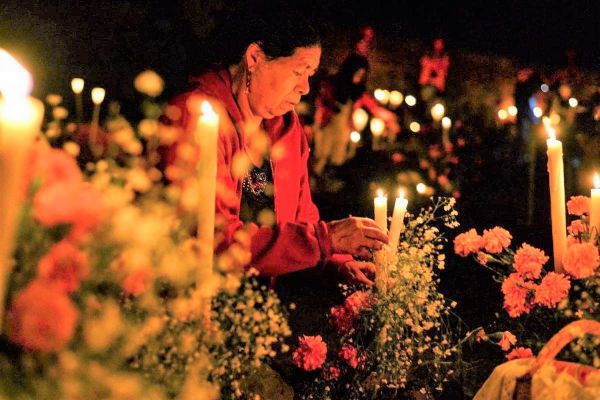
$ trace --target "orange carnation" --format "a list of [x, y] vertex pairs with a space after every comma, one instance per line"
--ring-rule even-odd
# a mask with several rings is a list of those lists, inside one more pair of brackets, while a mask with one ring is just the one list
[[531, 348], [517, 347], [505, 356], [508, 360], [524, 358], [530, 358], [534, 357]]
[[323, 341], [321, 336], [307, 336], [305, 335], [299, 338], [299, 347], [293, 352], [293, 361], [298, 367], [304, 370], [309, 371], [321, 368], [326, 359], [327, 351], [327, 345]]
[[88, 259], [86, 254], [81, 251], [69, 241], [62, 241], [52, 247], [49, 253], [44, 256], [38, 263], [38, 276], [43, 279], [51, 281], [67, 293], [73, 292], [79, 288], [81, 282], [89, 273]]
[[534, 303], [543, 305], [550, 308], [554, 307], [567, 296], [570, 288], [570, 281], [565, 275], [553, 272], [549, 272], [542, 280], [535, 293], [534, 298]]
[[126, 277], [122, 284], [123, 290], [127, 295], [137, 296], [145, 292], [149, 288], [152, 281], [152, 277], [150, 271], [146, 269], [139, 269]]
[[43, 186], [47, 186], [52, 185], [58, 182], [81, 182], [83, 179], [83, 175], [80, 170], [75, 159], [62, 150], [54, 149], [37, 142], [31, 146], [28, 158], [28, 165], [25, 182], [29, 185], [36, 178], [40, 178]]
[[73, 335], [78, 317], [78, 311], [65, 293], [54, 285], [51, 285], [36, 279], [16, 295], [13, 300], [7, 316], [8, 334], [10, 340], [26, 349], [44, 352], [53, 352], [61, 350], [69, 341]]
[[502, 252], [503, 249], [509, 247], [512, 239], [512, 235], [506, 230], [500, 227], [494, 227], [493, 229], [484, 231], [482, 236], [485, 250], [490, 253], [495, 254]]
[[54, 226], [60, 224], [72, 224], [73, 228], [71, 234], [73, 238], [79, 238], [88, 230], [96, 226], [100, 221], [102, 209], [102, 202], [101, 195], [90, 183], [58, 182], [51, 185], [42, 187], [35, 195], [33, 201], [33, 210], [35, 218], [41, 223], [46, 226]]
[[535, 290], [535, 286], [531, 282], [527, 282], [517, 273], [512, 273], [503, 281], [501, 289], [504, 296], [504, 307], [510, 316], [514, 318], [530, 311], [532, 307], [529, 294], [531, 290]]
[[541, 250], [524, 243], [521, 248], [517, 250], [514, 259], [513, 268], [524, 278], [537, 279], [540, 275], [543, 265], [548, 261], [549, 257]]
[[585, 214], [589, 214], [590, 208], [590, 198], [586, 196], [572, 196], [567, 202], [566, 206], [569, 214], [574, 215], [580, 216]]
[[587, 278], [593, 275], [599, 265], [600, 257], [599, 252], [597, 247], [590, 243], [575, 243], [568, 247], [563, 258], [563, 268], [567, 273], [577, 279]]
[[455, 253], [463, 257], [465, 257], [472, 253], [477, 253], [483, 246], [483, 238], [477, 234], [476, 230], [472, 228], [467, 232], [457, 235], [454, 240], [454, 247]]
[[586, 227], [583, 222], [582, 220], [578, 219], [577, 220], [573, 220], [569, 226], [567, 228], [568, 232], [572, 235], [577, 235], [586, 231]]
[[512, 345], [514, 345], [517, 341], [516, 337], [510, 332], [508, 331], [504, 331], [500, 340], [498, 344], [502, 349], [504, 351], [508, 351]]
[[370, 292], [360, 291], [356, 291], [345, 299], [344, 306], [347, 310], [351, 312], [355, 315], [357, 315], [366, 310], [370, 308], [372, 303], [372, 298]]

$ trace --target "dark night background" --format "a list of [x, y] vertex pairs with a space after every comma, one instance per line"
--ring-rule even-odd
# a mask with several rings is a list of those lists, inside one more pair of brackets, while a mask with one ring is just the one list
[[[133, 95], [129, 82], [142, 69], [153, 68], [166, 78], [168, 89], [177, 90], [192, 67], [204, 55], [206, 39], [217, 22], [213, 16], [240, 6], [241, 1], [210, 0], [206, 1], [110, 0], [64, 1], [2, 0], [0, 7], [0, 46], [13, 52], [31, 71], [36, 79], [36, 91], [38, 95], [53, 91], [68, 93], [68, 83], [73, 76], [82, 75], [90, 85], [105, 85], [109, 96], [117, 90], [121, 98]], [[568, 47], [577, 50], [577, 65], [594, 69], [600, 64], [600, 6], [594, 1], [502, 1], [478, 3], [442, 1], [314, 1], [302, 1], [305, 10], [317, 18], [323, 31], [333, 32], [340, 27], [346, 29], [370, 23], [379, 36], [428, 42], [437, 35], [445, 37], [449, 51], [468, 51], [505, 56], [522, 63], [532, 63], [552, 67], [564, 65], [566, 59], [564, 53]]]

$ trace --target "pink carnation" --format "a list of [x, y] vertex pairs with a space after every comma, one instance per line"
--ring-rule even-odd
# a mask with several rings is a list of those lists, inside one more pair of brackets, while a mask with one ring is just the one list
[[64, 291], [53, 285], [35, 279], [14, 297], [7, 316], [8, 334], [10, 340], [26, 349], [47, 353], [61, 350], [73, 336], [78, 318], [78, 311]]
[[323, 341], [321, 336], [307, 336], [305, 335], [299, 338], [299, 347], [293, 352], [293, 360], [296, 366], [307, 371], [311, 371], [320, 368], [326, 360], [327, 350], [327, 346]]
[[500, 227], [495, 227], [490, 230], [485, 230], [482, 236], [485, 250], [490, 253], [495, 254], [502, 252], [503, 249], [509, 247], [512, 239], [512, 235], [506, 230]]
[[534, 356], [530, 348], [518, 347], [517, 347], [505, 356], [509, 360], [524, 358], [530, 358], [534, 357]]
[[503, 281], [501, 290], [504, 295], [504, 307], [510, 316], [514, 318], [530, 311], [532, 307], [529, 296], [530, 291], [535, 289], [535, 285], [530, 282], [525, 282], [523, 278], [517, 273], [512, 273]]
[[472, 253], [477, 253], [483, 246], [483, 238], [477, 234], [476, 230], [472, 228], [467, 232], [457, 235], [454, 240], [454, 247], [455, 253], [463, 257], [465, 257]]
[[542, 280], [536, 291], [534, 298], [534, 303], [546, 306], [550, 308], [554, 307], [567, 296], [570, 288], [570, 281], [565, 275], [553, 272], [549, 272]]
[[590, 198], [586, 196], [572, 196], [567, 202], [566, 206], [569, 214], [574, 215], [580, 216], [585, 214], [589, 214], [590, 208]]
[[344, 344], [340, 350], [338, 356], [347, 362], [349, 366], [355, 369], [357, 368], [364, 362], [365, 358], [364, 356], [359, 356], [357, 349], [353, 346], [349, 344]]
[[587, 278], [593, 275], [599, 265], [600, 257], [599, 252], [597, 247], [590, 243], [575, 243], [568, 247], [563, 258], [563, 268], [567, 273], [577, 279]]
[[89, 268], [87, 255], [81, 251], [69, 241], [62, 241], [53, 246], [49, 253], [44, 256], [38, 263], [38, 276], [43, 279], [51, 281], [67, 293], [73, 292], [79, 288], [81, 281], [87, 277], [89, 273]]
[[537, 279], [540, 275], [543, 265], [548, 261], [549, 257], [541, 250], [524, 243], [520, 249], [518, 249], [515, 255], [513, 267], [523, 278]]
[[512, 345], [514, 345], [517, 341], [516, 337], [510, 332], [508, 331], [504, 331], [500, 340], [498, 344], [502, 349], [504, 351], [508, 351]]
[[484, 252], [480, 251], [479, 253], [478, 251], [476, 258], [478, 263], [479, 263], [482, 265], [486, 265], [488, 261], [488, 254]]

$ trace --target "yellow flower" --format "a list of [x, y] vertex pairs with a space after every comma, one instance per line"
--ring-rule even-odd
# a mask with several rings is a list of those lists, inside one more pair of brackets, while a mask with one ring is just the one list
[[123, 324], [120, 313], [120, 309], [116, 303], [112, 301], [108, 301], [103, 305], [100, 317], [85, 321], [83, 328], [83, 334], [85, 342], [90, 349], [95, 352], [102, 352], [107, 350], [123, 332]]
[[154, 119], [147, 118], [140, 121], [138, 125], [138, 131], [142, 137], [149, 138], [158, 135], [158, 121]]

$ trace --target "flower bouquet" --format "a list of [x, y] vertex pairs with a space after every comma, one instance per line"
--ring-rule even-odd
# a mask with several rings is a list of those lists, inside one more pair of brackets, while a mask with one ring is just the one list
[[398, 248], [387, 248], [375, 257], [378, 270], [376, 285], [371, 289], [357, 290], [351, 287], [342, 286], [347, 296], [343, 304], [330, 308], [330, 324], [321, 335], [299, 337], [298, 346], [293, 353], [293, 360], [298, 368], [307, 372], [307, 376], [312, 379], [304, 395], [305, 399], [342, 399], [392, 398], [411, 391], [420, 392], [422, 396], [430, 393], [433, 388], [441, 390], [443, 382], [452, 374], [452, 358], [457, 349], [454, 339], [449, 333], [448, 322], [455, 303], [447, 300], [438, 290], [438, 280], [434, 269], [444, 269], [445, 257], [443, 252], [444, 232], [434, 225], [440, 223], [447, 228], [457, 227], [454, 199], [438, 198], [431, 207], [423, 208], [418, 215], [410, 216]]

